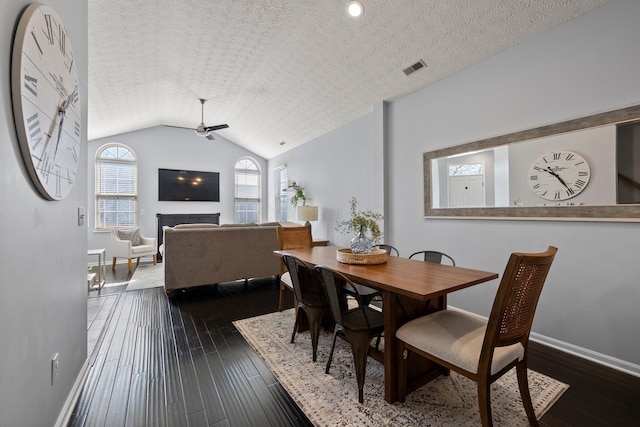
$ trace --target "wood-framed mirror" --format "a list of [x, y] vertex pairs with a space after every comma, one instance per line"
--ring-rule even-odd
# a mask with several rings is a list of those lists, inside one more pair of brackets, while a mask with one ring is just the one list
[[640, 222], [640, 105], [612, 111], [424, 153], [423, 158], [424, 176], [424, 215], [429, 218], [531, 219], [554, 220]]

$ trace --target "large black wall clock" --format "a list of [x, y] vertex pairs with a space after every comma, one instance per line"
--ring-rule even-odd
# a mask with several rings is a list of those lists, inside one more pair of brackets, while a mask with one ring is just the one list
[[37, 190], [48, 200], [61, 200], [68, 195], [76, 179], [80, 153], [81, 129], [81, 111], [78, 90], [78, 79], [75, 60], [69, 35], [57, 13], [47, 5], [31, 4], [24, 11], [19, 21], [13, 45], [11, 77], [13, 109], [19, 143], [26, 167]]

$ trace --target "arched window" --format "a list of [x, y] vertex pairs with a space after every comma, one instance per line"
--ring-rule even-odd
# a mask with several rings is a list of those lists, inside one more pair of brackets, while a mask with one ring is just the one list
[[135, 153], [127, 146], [117, 143], [112, 143], [101, 147], [96, 154], [96, 229], [108, 229], [116, 227], [137, 227], [137, 159]]
[[253, 159], [244, 157], [235, 164], [235, 223], [258, 223], [261, 217], [261, 175], [258, 163]]

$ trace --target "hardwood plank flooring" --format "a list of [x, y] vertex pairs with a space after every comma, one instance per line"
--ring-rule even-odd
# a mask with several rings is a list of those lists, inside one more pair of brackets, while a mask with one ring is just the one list
[[[278, 287], [274, 280], [265, 279], [203, 287], [177, 293], [169, 302], [161, 288], [124, 292], [129, 276], [125, 265], [118, 265], [115, 272], [108, 272], [107, 283], [124, 283], [120, 286], [106, 286], [100, 293], [90, 292], [89, 299], [116, 294], [118, 300], [113, 307], [91, 357], [93, 365], [68, 426], [280, 426], [308, 426], [312, 425], [257, 355], [232, 325], [232, 321], [275, 311], [278, 303]], [[567, 383], [571, 386], [540, 421], [540, 426], [633, 426], [640, 420], [640, 406], [636, 403], [640, 392], [640, 379], [532, 342], [529, 355], [530, 367]], [[287, 308], [292, 307], [291, 298], [287, 298]]]

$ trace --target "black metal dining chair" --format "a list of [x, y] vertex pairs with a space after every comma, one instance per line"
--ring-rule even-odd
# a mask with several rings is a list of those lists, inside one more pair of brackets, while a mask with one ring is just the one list
[[294, 293], [298, 302], [294, 326], [291, 338], [291, 343], [293, 343], [302, 316], [306, 315], [308, 321], [312, 344], [312, 359], [315, 363], [317, 359], [317, 349], [320, 330], [323, 318], [327, 314], [330, 316], [331, 311], [321, 282], [312, 267], [308, 266], [296, 257], [285, 255], [283, 258], [288, 269], [293, 287]]
[[329, 372], [338, 335], [343, 335], [351, 345], [355, 366], [358, 389], [358, 401], [363, 404], [363, 390], [365, 379], [367, 359], [369, 354], [371, 340], [381, 335], [384, 329], [384, 317], [382, 313], [365, 305], [356, 289], [355, 296], [359, 303], [357, 307], [351, 309], [343, 302], [338, 288], [347, 285], [354, 286], [353, 282], [340, 273], [320, 265], [314, 268], [321, 276], [335, 323], [332, 346], [326, 367], [325, 374]]
[[412, 254], [408, 259], [413, 259], [418, 257], [418, 255], [422, 255], [423, 261], [441, 264], [444, 258], [449, 263], [454, 266], [456, 265], [454, 259], [450, 256], [445, 253], [439, 251], [429, 250], [425, 250], [423, 251], [419, 251]]

